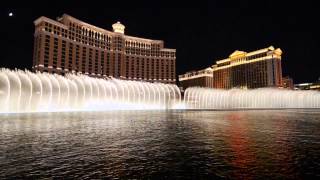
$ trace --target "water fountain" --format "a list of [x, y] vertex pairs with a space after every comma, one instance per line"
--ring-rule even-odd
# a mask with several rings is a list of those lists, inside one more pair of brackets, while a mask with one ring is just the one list
[[186, 89], [184, 95], [184, 101], [186, 109], [273, 109], [296, 108], [320, 108], [320, 91], [312, 91], [292, 90], [276, 88], [262, 88], [249, 90], [235, 89], [226, 90], [218, 89], [206, 88], [193, 87]]
[[42, 73], [33, 73], [29, 71], [0, 69], [0, 113], [37, 112], [78, 111], [130, 110], [165, 109], [270, 109], [293, 108], [320, 108], [320, 92], [316, 91], [298, 91], [275, 88], [264, 88], [248, 90], [236, 89], [225, 90], [208, 88], [192, 87], [186, 89], [182, 101], [179, 88], [176, 85], [168, 84], [121, 80], [112, 78], [104, 79], [95, 78], [78, 74], [68, 74], [64, 76], [54, 74]]
[[29, 71], [2, 69], [0, 71], [0, 112], [4, 113], [27, 112], [43, 112], [66, 111], [85, 111], [108, 110], [124, 110], [128, 109], [132, 110], [141, 109], [171, 109], [175, 108], [177, 104], [180, 104], [181, 95], [177, 86], [169, 84], [153, 83], [134, 81], [128, 81], [111, 78], [109, 79], [101, 79], [90, 77], [83, 75], [69, 74], [62, 76], [54, 74], [42, 73], [33, 73]]

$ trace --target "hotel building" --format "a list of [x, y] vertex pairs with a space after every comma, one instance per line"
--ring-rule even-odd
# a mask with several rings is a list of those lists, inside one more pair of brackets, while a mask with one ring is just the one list
[[307, 83], [295, 84], [294, 87], [295, 90], [316, 90], [320, 91], [320, 77], [319, 80], [317, 82], [311, 83]]
[[212, 66], [213, 72], [213, 87], [216, 88], [230, 89], [231, 88], [238, 88], [249, 89], [265, 87], [282, 87], [282, 79], [281, 56], [282, 52], [280, 48], [276, 49], [272, 46], [270, 47], [251, 52], [246, 52], [237, 50], [229, 56], [229, 58], [217, 61], [215, 65]]
[[208, 87], [212, 88], [213, 86], [213, 71], [211, 67], [197, 71], [194, 71], [188, 72], [182, 75], [179, 75], [179, 79], [180, 87], [182, 87], [184, 89], [194, 86], [201, 87]]
[[54, 20], [45, 17], [41, 17], [35, 20], [33, 68], [34, 71], [46, 72], [59, 74], [72, 73], [79, 73], [88, 75], [94, 77], [112, 77], [131, 80], [140, 80], [152, 82], [175, 83], [175, 78], [176, 50], [172, 49], [164, 48], [164, 42], [161, 40], [155, 40], [136, 37], [125, 35], [125, 26], [118, 22], [112, 25], [113, 31], [109, 31], [86, 23], [68, 15], [64, 14], [63, 16]]
[[285, 88], [290, 89], [294, 89], [294, 85], [293, 80], [291, 77], [287, 76], [286, 77], [282, 77], [282, 87]]

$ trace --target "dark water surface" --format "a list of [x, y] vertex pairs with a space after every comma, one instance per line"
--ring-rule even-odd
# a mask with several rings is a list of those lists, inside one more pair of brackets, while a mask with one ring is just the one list
[[283, 179], [291, 178], [298, 179], [312, 177], [320, 177], [320, 110], [252, 110], [248, 111], [149, 111], [56, 113], [0, 115], [0, 179], [25, 179], [29, 178], [84, 179], [100, 178], [127, 179], [170, 178], [193, 179], [205, 178], [260, 179]]

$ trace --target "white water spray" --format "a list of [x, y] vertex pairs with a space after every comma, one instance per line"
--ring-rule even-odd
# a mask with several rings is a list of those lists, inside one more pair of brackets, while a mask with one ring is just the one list
[[297, 90], [293, 90], [274, 88], [264, 88], [248, 90], [236, 89], [232, 89], [228, 90], [207, 88], [192, 87], [186, 89], [184, 96], [184, 101], [186, 109], [274, 109], [297, 108], [320, 108], [320, 92], [307, 90], [308, 91]]
[[311, 91], [291, 90], [275, 88], [264, 88], [249, 90], [234, 89], [228, 90], [206, 88], [192, 87], [185, 90], [183, 102], [181, 98], [180, 90], [176, 85], [122, 80], [110, 78], [111, 79], [102, 79], [89, 77], [84, 75], [68, 74], [64, 76], [53, 74], [16, 70], [0, 69], [0, 113], [41, 112], [76, 111], [95, 111], [116, 110], [181, 109], [271, 109], [294, 108], [320, 108], [320, 91]]
[[0, 72], [0, 112], [5, 113], [34, 112], [76, 111], [118, 110], [159, 109], [174, 109], [180, 102], [181, 95], [179, 90], [176, 85], [133, 81], [129, 81], [114, 79], [102, 79], [94, 78], [83, 75], [68, 74], [64, 76], [54, 74], [42, 73], [33, 73], [28, 71], [1, 69]]

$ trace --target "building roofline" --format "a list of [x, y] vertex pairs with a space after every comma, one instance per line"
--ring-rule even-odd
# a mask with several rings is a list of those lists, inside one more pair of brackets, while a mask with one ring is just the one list
[[63, 18], [65, 18], [76, 22], [82, 25], [87, 26], [91, 28], [96, 29], [98, 31], [100, 31], [108, 33], [114, 34], [114, 32], [98, 27], [94, 25], [92, 25], [76, 18], [65, 13], [64, 13], [62, 17]]
[[176, 52], [176, 49], [165, 48], [161, 48], [163, 49], [160, 49], [160, 51], [165, 51], [172, 52]]
[[126, 38], [135, 40], [146, 41], [151, 43], [152, 42], [163, 43], [163, 41], [161, 40], [156, 40], [144, 38], [137, 37], [128, 35], [124, 35]]
[[[35, 25], [36, 25], [43, 21], [45, 21], [55, 25], [59, 26], [63, 28], [68, 29], [68, 26], [60, 22], [61, 20], [66, 19], [79, 23], [79, 24], [95, 30], [101, 33], [105, 33], [113, 35], [118, 34], [120, 34], [95, 26], [90, 24], [73, 17], [65, 13], [61, 16], [63, 17], [58, 17], [57, 20], [55, 20], [42, 16], [33, 21]], [[123, 35], [126, 40], [130, 40], [143, 41], [146, 43], [159, 43], [164, 44], [164, 41], [162, 40], [158, 40], [143, 38], [127, 35]], [[167, 51], [176, 52], [176, 49], [162, 48], [161, 50]]]
[[[65, 18], [67, 18], [73, 21], [77, 21], [76, 22], [89, 27], [98, 30], [96, 31], [101, 31], [112, 34], [118, 34], [118, 33], [113, 32], [90, 24], [76, 18], [65, 13], [64, 13], [62, 17]], [[136, 40], [145, 41], [150, 42], [148, 43], [154, 42], [163, 43], [163, 41], [161, 40], [155, 40], [151, 39], [143, 38], [127, 35], [124, 34], [124, 37], [127, 38]]]
[[62, 27], [66, 29], [67, 29], [69, 28], [65, 25], [59, 22], [52, 19], [48, 18], [44, 16], [42, 16], [40, 17], [35, 20], [34, 21], [34, 25], [36, 25], [40, 23], [42, 21], [46, 21], [55, 25]]
[[253, 51], [247, 53], [247, 56], [249, 56], [262, 53], [265, 52], [272, 51], [276, 50], [275, 49], [272, 45], [266, 48], [260, 49]]
[[230, 62], [231, 61], [231, 57], [236, 56], [243, 53], [244, 57], [248, 57], [253, 55], [262, 53], [270, 51], [272, 51], [279, 55], [283, 54], [282, 53], [282, 50], [279, 48], [275, 49], [273, 46], [269, 46], [269, 47], [253, 51], [249, 52], [241, 51], [237, 50], [232, 53], [228, 58], [220, 60], [216, 60], [216, 63], [214, 64], [219, 64], [227, 62]]
[[218, 60], [217, 59], [216, 64], [226, 63], [224, 62], [230, 62], [230, 59], [228, 57], [227, 59]]
[[[213, 69], [214, 71], [227, 68], [240, 65], [244, 64], [248, 64], [254, 62], [261, 61], [274, 58], [274, 57], [278, 57], [280, 61], [281, 59], [281, 57], [279, 56], [268, 55], [260, 58], [257, 58], [253, 60], [247, 61], [243, 61], [235, 63], [231, 64], [233, 63], [230, 64], [218, 67], [216, 66], [217, 67], [213, 67]], [[214, 66], [217, 64], [213, 65]]]
[[207, 71], [212, 71], [213, 73], [213, 69], [210, 67], [206, 67], [208, 68], [204, 68], [199, 70], [194, 70], [188, 71], [183, 74], [178, 75], [180, 76], [183, 76], [189, 74], [197, 73]]

